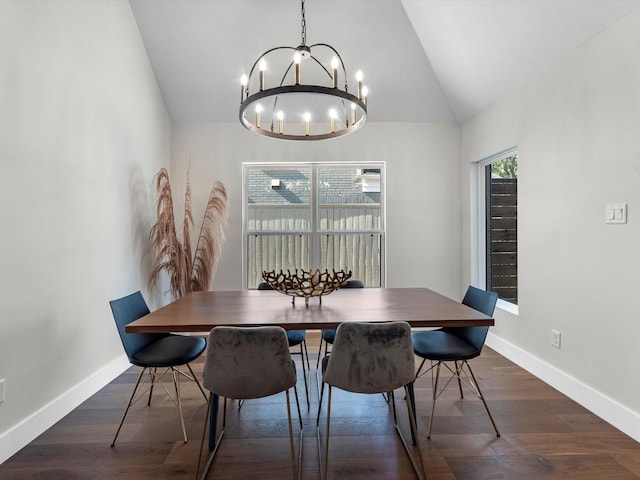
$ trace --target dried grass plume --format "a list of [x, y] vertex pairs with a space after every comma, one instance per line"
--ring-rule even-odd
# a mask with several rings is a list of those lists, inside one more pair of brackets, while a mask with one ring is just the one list
[[151, 229], [150, 236], [151, 247], [155, 258], [155, 266], [151, 273], [150, 284], [155, 285], [163, 269], [169, 276], [171, 293], [176, 300], [191, 292], [208, 290], [213, 279], [216, 266], [220, 258], [227, 224], [227, 192], [223, 184], [217, 181], [213, 184], [206, 207], [195, 249], [195, 254], [192, 254], [191, 239], [191, 232], [194, 226], [191, 202], [190, 168], [187, 172], [184, 218], [182, 225], [182, 238], [179, 237], [176, 227], [171, 189], [167, 170], [163, 167], [154, 178], [157, 192], [157, 221]]

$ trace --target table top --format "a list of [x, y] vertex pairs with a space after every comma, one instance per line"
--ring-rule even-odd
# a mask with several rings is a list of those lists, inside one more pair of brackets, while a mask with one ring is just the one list
[[281, 326], [287, 330], [299, 330], [332, 329], [344, 322], [406, 321], [413, 327], [472, 326], [494, 326], [494, 319], [456, 301], [425, 288], [366, 288], [362, 289], [341, 289], [322, 297], [322, 303], [316, 298], [310, 299], [308, 308], [303, 298], [297, 298], [294, 306], [291, 298], [276, 291], [256, 290], [195, 292], [173, 302], [127, 325], [126, 331], [130, 333], [153, 332], [207, 332], [217, 326]]

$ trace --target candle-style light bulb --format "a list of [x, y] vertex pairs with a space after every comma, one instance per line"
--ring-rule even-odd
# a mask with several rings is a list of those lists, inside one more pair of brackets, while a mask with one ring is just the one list
[[330, 109], [329, 112], [330, 119], [331, 133], [334, 133], [335, 131], [335, 122], [338, 117], [337, 112], [335, 109]]
[[356, 123], [356, 104], [352, 102], [351, 105], [351, 121], [352, 125]]
[[357, 93], [358, 93], [357, 97], [361, 99], [361, 92], [362, 86], [363, 74], [361, 70], [358, 70], [356, 74], [356, 80], [358, 85], [357, 89], [358, 87]]
[[281, 110], [276, 113], [277, 118], [279, 121], [279, 133], [282, 134], [283, 132], [283, 121], [284, 115], [282, 111]]
[[339, 62], [336, 56], [334, 56], [331, 61], [331, 65], [333, 73], [332, 77], [333, 81], [333, 88], [338, 88], [338, 70]]
[[245, 100], [248, 82], [248, 77], [244, 74], [243, 74], [240, 79], [241, 87], [241, 103]]
[[367, 86], [363, 86], [362, 89], [362, 100], [365, 105], [367, 105], [368, 88]]
[[256, 127], [259, 128], [260, 128], [261, 113], [263, 111], [263, 107], [262, 105], [258, 103], [255, 108], [256, 116]]
[[308, 112], [306, 112], [303, 116], [303, 118], [305, 122], [305, 134], [307, 137], [310, 133], [310, 127], [309, 123], [311, 118], [311, 114]]
[[294, 55], [294, 81], [295, 85], [299, 85], [300, 83], [300, 63], [302, 58], [300, 53], [296, 51]]
[[259, 62], [259, 69], [260, 73], [259, 75], [260, 91], [264, 90], [264, 73], [266, 69], [266, 62], [263, 57]]

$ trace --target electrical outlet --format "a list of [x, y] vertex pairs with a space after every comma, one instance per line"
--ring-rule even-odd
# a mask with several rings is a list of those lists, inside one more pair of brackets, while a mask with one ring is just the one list
[[561, 348], [561, 332], [560, 332], [556, 330], [552, 330], [551, 335], [551, 345], [559, 349]]
[[5, 400], [5, 379], [0, 379], [0, 404], [4, 402]]

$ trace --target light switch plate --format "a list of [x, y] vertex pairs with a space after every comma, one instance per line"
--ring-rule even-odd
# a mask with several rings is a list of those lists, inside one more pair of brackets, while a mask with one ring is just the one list
[[0, 403], [3, 403], [5, 400], [5, 379], [1, 379], [0, 382]]
[[607, 224], [627, 224], [627, 203], [620, 203], [618, 204], [606, 204], [606, 213], [605, 220]]

